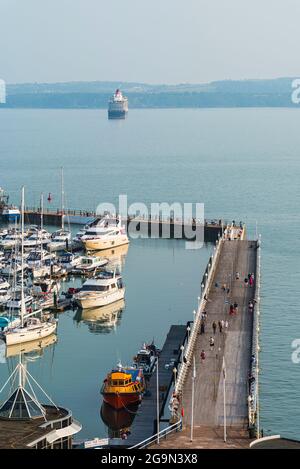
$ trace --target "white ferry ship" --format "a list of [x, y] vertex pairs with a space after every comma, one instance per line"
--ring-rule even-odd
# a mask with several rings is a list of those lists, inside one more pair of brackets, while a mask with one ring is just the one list
[[120, 90], [121, 89], [117, 89], [113, 96], [111, 97], [109, 101], [108, 112], [108, 119], [125, 119], [126, 116], [128, 111], [128, 101], [127, 97], [123, 96]]

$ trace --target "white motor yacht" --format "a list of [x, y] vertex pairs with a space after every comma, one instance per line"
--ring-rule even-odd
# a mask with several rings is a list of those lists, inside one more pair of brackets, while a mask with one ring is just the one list
[[24, 247], [25, 249], [32, 248], [40, 246], [46, 246], [51, 240], [51, 234], [46, 231], [47, 230], [41, 229], [43, 230], [37, 230], [30, 235], [29, 237], [24, 240]]
[[57, 230], [52, 236], [52, 240], [48, 243], [47, 248], [51, 251], [57, 251], [65, 249], [67, 249], [71, 243], [71, 234], [69, 231], [65, 230]]
[[121, 222], [121, 218], [110, 218], [109, 216], [105, 216], [96, 226], [93, 226], [87, 229], [86, 233], [82, 236], [81, 240], [84, 246], [87, 251], [98, 251], [130, 243], [126, 232], [125, 226], [122, 226]]
[[81, 289], [74, 297], [78, 305], [82, 308], [93, 308], [107, 305], [116, 301], [123, 299], [125, 294], [125, 290], [121, 276], [115, 272], [104, 271], [99, 273], [95, 278], [87, 280], [83, 285]]
[[5, 250], [7, 249], [11, 249], [15, 247], [17, 243], [20, 243], [22, 237], [20, 233], [9, 233], [2, 239], [0, 243], [1, 247]]

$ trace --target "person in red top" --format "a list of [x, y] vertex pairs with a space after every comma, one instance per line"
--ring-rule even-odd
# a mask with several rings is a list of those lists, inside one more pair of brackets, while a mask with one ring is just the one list
[[205, 351], [203, 350], [202, 349], [200, 356], [203, 363], [206, 357]]

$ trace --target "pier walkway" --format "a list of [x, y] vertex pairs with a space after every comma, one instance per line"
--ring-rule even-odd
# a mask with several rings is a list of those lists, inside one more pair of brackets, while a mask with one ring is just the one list
[[[257, 274], [257, 241], [231, 240], [227, 238], [221, 241], [220, 251], [206, 296], [199, 313], [206, 311], [205, 332], [201, 334], [199, 326], [197, 333], [192, 355], [188, 360], [187, 370], [176, 390], [179, 394], [181, 403], [178, 413], [183, 414], [183, 431], [169, 435], [167, 439], [162, 439], [159, 448], [200, 448], [249, 447], [250, 441], [248, 430], [249, 396], [251, 392], [249, 385], [249, 373], [251, 373], [251, 358], [253, 342], [253, 321], [254, 313], [249, 312], [248, 303], [255, 298], [255, 282], [252, 287], [243, 280], [251, 273]], [[224, 397], [223, 356], [225, 364], [225, 371], [226, 421], [228, 438], [226, 444], [223, 440], [224, 410]], [[192, 395], [194, 360], [195, 356], [194, 401], [194, 419], [193, 442], [191, 438]], [[237, 313], [229, 315], [230, 304], [238, 303]], [[221, 320], [228, 323], [228, 328], [219, 329], [219, 324]], [[218, 326], [215, 335], [212, 326], [214, 320]], [[210, 337], [214, 337], [214, 346], [210, 347]], [[201, 359], [201, 350], [205, 351], [205, 359]], [[235, 278], [238, 271], [240, 278]]]
[[[220, 257], [218, 266], [206, 306], [207, 318], [205, 326], [205, 334], [199, 335], [194, 352], [196, 359], [195, 399], [194, 426], [203, 425], [216, 426], [224, 424], [223, 399], [222, 361], [224, 355], [226, 372], [226, 404], [227, 426], [247, 427], [248, 407], [247, 401], [248, 393], [248, 376], [250, 369], [251, 348], [252, 340], [252, 314], [248, 310], [248, 302], [254, 298], [254, 287], [245, 284], [244, 279], [250, 273], [256, 273], [256, 254], [255, 243], [250, 241], [225, 241]], [[191, 402], [192, 368], [190, 366], [183, 391], [184, 423], [189, 424], [191, 420]], [[229, 316], [229, 307], [236, 302], [238, 306], [238, 312], [234, 315]], [[218, 321], [228, 321], [228, 329], [219, 332]], [[209, 346], [210, 336], [216, 340], [213, 348]], [[217, 333], [213, 333], [212, 324], [214, 320], [217, 324]], [[225, 283], [230, 290], [228, 294], [223, 291], [222, 287]], [[205, 360], [201, 360], [200, 355], [203, 349], [206, 354]], [[240, 275], [240, 279], [234, 278], [237, 271]]]

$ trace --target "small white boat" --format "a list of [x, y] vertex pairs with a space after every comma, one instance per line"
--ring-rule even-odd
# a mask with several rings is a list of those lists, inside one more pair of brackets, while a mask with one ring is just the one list
[[28, 266], [28, 268], [32, 269], [33, 268], [38, 267], [44, 262], [55, 258], [55, 254], [47, 252], [49, 251], [42, 249], [40, 250], [34, 250], [30, 252], [27, 258], [26, 262]]
[[60, 255], [57, 260], [58, 265], [64, 270], [69, 271], [73, 269], [75, 267], [82, 263], [82, 257], [70, 252], [65, 252]]
[[25, 249], [32, 248], [39, 246], [46, 246], [51, 240], [51, 234], [47, 232], [47, 231], [43, 229], [44, 230], [37, 230], [24, 240], [24, 247]]
[[6, 279], [0, 278], [0, 290], [8, 290], [10, 288], [10, 284]]
[[[18, 259], [12, 258], [11, 258], [9, 262], [6, 263], [4, 267], [1, 268], [0, 273], [3, 276], [8, 277], [12, 277], [18, 275], [22, 270], [22, 265]], [[26, 270], [28, 266], [26, 264], [23, 265], [24, 270]]]
[[82, 309], [89, 308], [94, 308], [107, 305], [116, 301], [123, 299], [125, 294], [125, 290], [121, 276], [115, 272], [104, 271], [99, 273], [95, 278], [87, 280], [83, 285], [79, 292], [75, 294], [74, 298], [77, 303]]
[[58, 294], [61, 286], [60, 282], [57, 281], [53, 279], [45, 279], [41, 281], [36, 281], [33, 283], [32, 290], [32, 294], [36, 297], [40, 298], [50, 294], [56, 293], [57, 296]]
[[95, 256], [81, 256], [80, 261], [72, 271], [72, 273], [77, 274], [84, 274], [93, 272], [103, 267], [108, 264], [108, 260], [106, 258]]
[[69, 231], [65, 230], [59, 230], [52, 235], [52, 239], [47, 245], [47, 249], [51, 251], [57, 251], [65, 249], [69, 249], [68, 248], [71, 243], [71, 234]]
[[10, 233], [6, 235], [4, 239], [2, 239], [0, 243], [1, 247], [5, 250], [7, 249], [11, 249], [16, 246], [16, 244], [21, 242], [21, 237], [23, 236], [19, 233]]
[[[18, 287], [14, 288], [16, 289], [12, 289], [11, 294], [11, 299], [7, 301], [6, 306], [7, 309], [15, 310], [19, 310], [21, 309], [22, 301], [22, 290]], [[25, 307], [28, 308], [30, 307], [33, 301], [33, 297], [29, 294], [28, 293], [24, 293], [24, 297]]]
[[81, 238], [82, 243], [87, 251], [98, 251], [115, 247], [130, 243], [126, 232], [125, 226], [122, 226], [121, 222], [121, 218], [110, 218], [108, 215], [95, 226], [90, 227], [86, 232]]
[[10, 300], [11, 300], [12, 296], [11, 291], [6, 289], [2, 290], [0, 288], [0, 307], [4, 305]]

